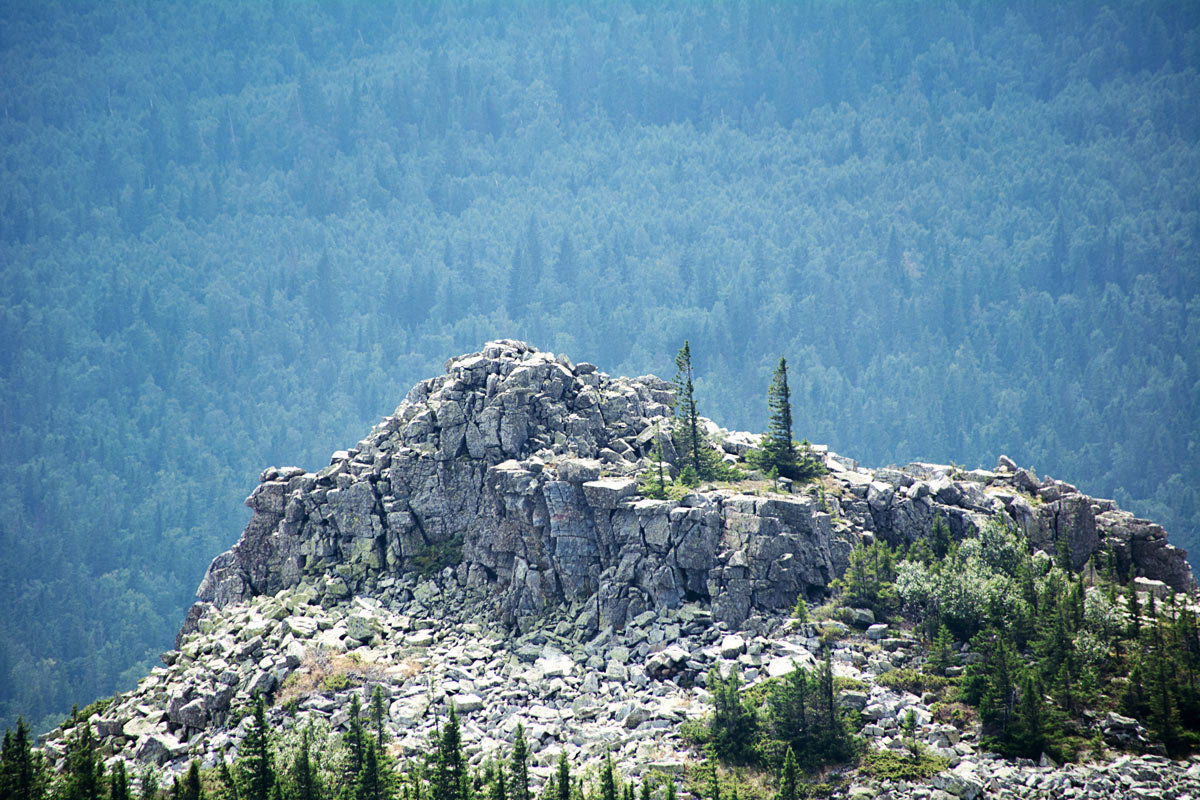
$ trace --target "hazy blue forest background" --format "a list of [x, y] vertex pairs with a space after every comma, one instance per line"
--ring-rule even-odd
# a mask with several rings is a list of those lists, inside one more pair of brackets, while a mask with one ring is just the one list
[[797, 433], [875, 466], [918, 459], [991, 466], [1000, 452], [1162, 522], [1180, 545], [1199, 544], [1200, 239], [1200, 4], [1189, 2], [1025, 2], [537, 3], [41, 2], [0, 2], [0, 628], [0, 727], [23, 713], [44, 729], [72, 706], [129, 686], [168, 648], [208, 560], [235, 540], [249, 514], [240, 504], [267, 464], [323, 467], [331, 450], [352, 444], [449, 356], [506, 335], [624, 374], [672, 374], [672, 358], [685, 336], [692, 340], [702, 412], [729, 427], [763, 430], [769, 372], [782, 353], [790, 362]]

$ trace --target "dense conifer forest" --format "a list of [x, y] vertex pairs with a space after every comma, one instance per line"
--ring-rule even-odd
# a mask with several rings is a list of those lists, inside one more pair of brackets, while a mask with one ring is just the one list
[[58, 722], [71, 705], [130, 686], [172, 639], [208, 559], [234, 541], [248, 514], [239, 505], [266, 464], [321, 466], [331, 451], [351, 444], [447, 357], [506, 335], [624, 374], [672, 375], [679, 341], [692, 341], [695, 392], [703, 412], [729, 427], [766, 430], [762, 396], [786, 353], [796, 434], [873, 464], [921, 459], [991, 465], [1000, 452], [1162, 522], [1179, 545], [1193, 547], [1200, 532], [1200, 301], [1200, 191], [1200, 5], [1173, 2], [723, 3], [346, 3], [6, 2], [0, 5], [0, 433], [0, 619], [0, 727], [24, 713], [36, 732]]

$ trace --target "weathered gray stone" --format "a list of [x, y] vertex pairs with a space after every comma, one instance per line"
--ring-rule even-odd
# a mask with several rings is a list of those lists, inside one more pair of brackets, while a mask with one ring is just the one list
[[164, 732], [147, 735], [140, 740], [134, 755], [140, 761], [160, 765], [186, 752], [187, 748], [173, 735]]
[[849, 623], [864, 629], [875, 624], [875, 617], [872, 609], [856, 608], [848, 609]]
[[364, 644], [369, 643], [374, 639], [377, 633], [376, 623], [370, 614], [363, 613], [350, 614], [346, 619], [346, 635]]
[[581, 484], [599, 479], [601, 472], [600, 462], [592, 459], [580, 459], [567, 458], [558, 461], [556, 465], [559, 479], [570, 483]]
[[616, 508], [621, 501], [636, 494], [637, 486], [636, 480], [629, 478], [601, 478], [596, 480], [583, 483], [583, 491], [591, 508], [608, 510]]
[[454, 695], [451, 699], [457, 710], [462, 713], [472, 713], [483, 708], [484, 704], [482, 699], [477, 694], [471, 693]]
[[205, 702], [202, 698], [196, 698], [185, 705], [179, 710], [178, 717], [178, 721], [182, 724], [190, 728], [197, 729], [201, 729], [205, 727], [207, 720], [207, 712]]

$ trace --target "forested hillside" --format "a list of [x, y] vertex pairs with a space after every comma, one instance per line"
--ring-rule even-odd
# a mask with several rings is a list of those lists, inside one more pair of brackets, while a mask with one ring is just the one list
[[0, 469], [0, 620], [0, 727], [23, 713], [44, 729], [77, 703], [131, 684], [172, 640], [208, 559], [235, 541], [248, 513], [239, 506], [265, 464], [321, 466], [330, 451], [358, 438], [420, 378], [440, 372], [442, 359], [500, 336], [518, 337], [619, 374], [673, 373], [672, 357], [686, 336], [692, 344], [701, 412], [732, 428], [764, 429], [766, 385], [781, 353], [790, 360], [797, 433], [873, 464], [924, 459], [991, 465], [1000, 452], [1162, 522], [1179, 545], [1192, 547], [1200, 530], [1200, 249], [1200, 6], [1188, 3], [871, 3], [843, 1], [721, 4], [335, 3], [0, 3]]

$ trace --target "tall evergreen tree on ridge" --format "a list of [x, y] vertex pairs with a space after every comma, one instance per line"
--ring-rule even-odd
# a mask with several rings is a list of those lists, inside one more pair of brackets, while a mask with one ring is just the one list
[[769, 413], [767, 432], [764, 434], [761, 447], [762, 455], [761, 460], [764, 467], [775, 469], [780, 476], [796, 479], [798, 475], [798, 465], [796, 449], [792, 437], [792, 428], [793, 424], [790, 400], [790, 391], [787, 380], [787, 365], [785, 357], [781, 356], [768, 389], [767, 398]]
[[674, 445], [682, 470], [681, 478], [685, 484], [695, 485], [699, 480], [732, 479], [739, 477], [740, 473], [728, 467], [720, 455], [701, 431], [694, 389], [690, 344], [686, 339], [675, 360], [676, 364], [674, 410], [675, 416], [672, 434]]
[[677, 434], [682, 443], [681, 454], [690, 464], [698, 477], [702, 474], [701, 454], [701, 440], [699, 431], [698, 414], [694, 395], [693, 372], [689, 340], [685, 341], [675, 358], [676, 372], [674, 381], [676, 389], [675, 400], [675, 413]]
[[799, 452], [792, 436], [793, 421], [787, 373], [786, 357], [781, 356], [768, 389], [767, 400], [769, 413], [767, 430], [762, 439], [760, 447], [750, 459], [760, 468], [793, 480], [804, 480], [821, 474], [823, 469], [809, 454], [806, 446], [803, 452]]

